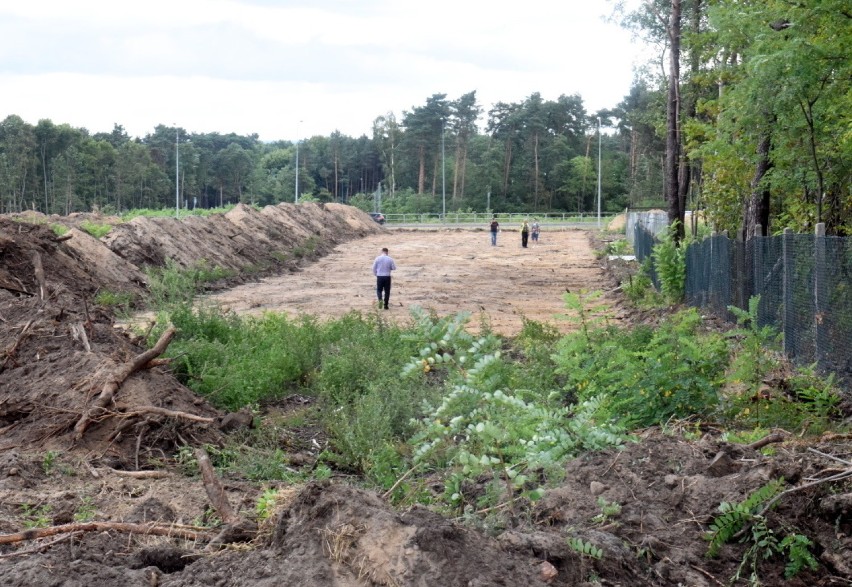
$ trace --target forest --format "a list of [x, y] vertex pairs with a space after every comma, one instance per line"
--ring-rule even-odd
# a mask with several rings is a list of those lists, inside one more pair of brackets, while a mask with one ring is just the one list
[[801, 233], [824, 221], [828, 235], [852, 235], [852, 13], [846, 0], [648, 0], [636, 12], [616, 12], [622, 24], [657, 49], [658, 60], [640, 68], [622, 101], [608, 109], [588, 113], [580, 95], [562, 95], [551, 101], [536, 91], [520, 102], [498, 102], [487, 108], [478, 102], [475, 90], [457, 97], [438, 92], [403, 113], [377, 114], [369, 134], [351, 138], [340, 133], [264, 143], [257, 137], [223, 133], [194, 134], [174, 125], [159, 125], [145, 137], [130, 137], [118, 121], [111, 132], [95, 132], [42, 118], [34, 125], [11, 113], [0, 122], [0, 212], [31, 210], [58, 214], [94, 210], [117, 213], [138, 208], [211, 208], [239, 202], [261, 205], [303, 200], [344, 202], [389, 213], [469, 210], [509, 212], [594, 211], [600, 170], [601, 207], [607, 211], [656, 206], [668, 209], [670, 221], [682, 220], [685, 210], [703, 210], [714, 229], [740, 235], [775, 233], [788, 226]]

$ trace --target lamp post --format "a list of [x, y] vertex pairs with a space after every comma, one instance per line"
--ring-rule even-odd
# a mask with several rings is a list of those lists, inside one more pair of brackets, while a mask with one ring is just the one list
[[445, 122], [442, 118], [442, 139], [441, 143], [442, 161], [442, 222], [446, 222], [446, 189], [445, 166]]
[[179, 218], [179, 130], [176, 125], [176, 159], [175, 174], [176, 196], [176, 218]]
[[601, 226], [601, 118], [597, 116], [598, 126], [598, 136], [599, 140], [598, 159], [597, 198], [597, 224], [599, 229]]
[[302, 122], [301, 119], [297, 125], [296, 155], [295, 170], [295, 190], [294, 203], [298, 203], [299, 197], [299, 145], [300, 141], [299, 134], [299, 126]]

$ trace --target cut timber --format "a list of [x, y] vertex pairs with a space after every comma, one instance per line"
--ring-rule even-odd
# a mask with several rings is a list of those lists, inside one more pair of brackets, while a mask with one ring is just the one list
[[81, 439], [92, 419], [100, 414], [108, 404], [112, 402], [115, 394], [121, 385], [131, 374], [145, 367], [148, 362], [162, 354], [177, 331], [174, 326], [170, 326], [161, 336], [154, 347], [139, 355], [130, 362], [123, 365], [117, 370], [112, 378], [104, 386], [100, 394], [89, 409], [85, 411], [74, 427], [75, 440]]

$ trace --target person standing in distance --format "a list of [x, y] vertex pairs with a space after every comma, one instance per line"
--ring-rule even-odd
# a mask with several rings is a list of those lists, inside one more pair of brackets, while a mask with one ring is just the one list
[[377, 280], [376, 289], [379, 305], [382, 305], [385, 310], [389, 309], [389, 301], [391, 286], [391, 272], [396, 269], [395, 261], [389, 255], [389, 250], [386, 248], [382, 248], [382, 252], [374, 261], [372, 267], [372, 271]]
[[491, 241], [491, 246], [496, 246], [497, 240], [497, 234], [499, 230], [499, 224], [495, 216], [490, 223]]
[[528, 245], [529, 229], [529, 223], [525, 220], [522, 225], [521, 230], [522, 247], [526, 249]]

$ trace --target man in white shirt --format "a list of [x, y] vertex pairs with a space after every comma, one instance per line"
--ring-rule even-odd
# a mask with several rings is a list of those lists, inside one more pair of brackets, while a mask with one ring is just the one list
[[389, 309], [388, 305], [391, 287], [391, 272], [397, 269], [394, 260], [389, 256], [389, 252], [387, 248], [383, 248], [381, 254], [374, 261], [372, 267], [372, 273], [376, 276], [377, 280], [376, 290], [379, 304], [383, 304], [385, 310]]

